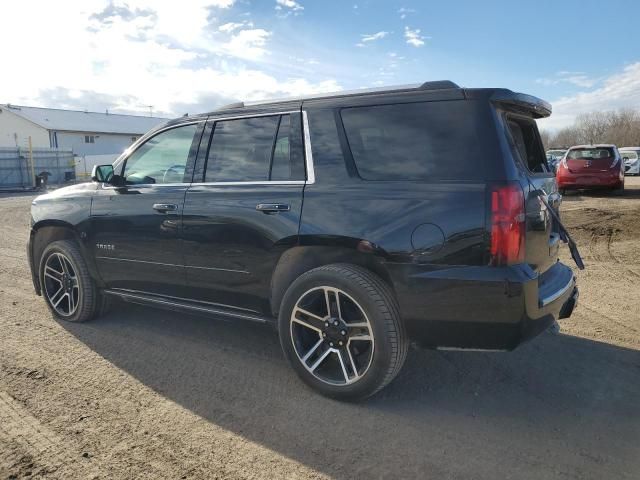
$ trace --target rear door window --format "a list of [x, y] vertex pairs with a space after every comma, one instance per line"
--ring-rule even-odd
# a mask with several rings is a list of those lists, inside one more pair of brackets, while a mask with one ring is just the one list
[[533, 120], [517, 118], [512, 117], [508, 119], [507, 124], [515, 151], [524, 165], [533, 173], [548, 173], [549, 171], [546, 162], [546, 157], [536, 124]]
[[269, 116], [216, 122], [206, 167], [205, 182], [254, 181], [268, 181], [272, 149], [277, 131], [279, 116]]
[[466, 180], [482, 178], [484, 161], [477, 125], [478, 118], [470, 101], [455, 101], [427, 102], [343, 108], [340, 112], [348, 144], [359, 176], [366, 180]]
[[204, 182], [240, 182], [304, 180], [304, 167], [292, 153], [292, 122], [289, 114], [219, 121], [215, 123], [213, 135], [206, 163]]

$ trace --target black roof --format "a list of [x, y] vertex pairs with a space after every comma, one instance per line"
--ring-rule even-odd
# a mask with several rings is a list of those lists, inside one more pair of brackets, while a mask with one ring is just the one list
[[521, 110], [537, 118], [542, 118], [551, 115], [551, 105], [543, 100], [532, 96], [501, 88], [483, 88], [471, 89], [463, 88], [448, 79], [417, 84], [376, 88], [311, 95], [299, 97], [251, 102], [237, 102], [226, 105], [210, 112], [180, 118], [170, 121], [168, 125], [195, 119], [212, 116], [244, 115], [261, 112], [292, 110], [299, 109], [303, 102], [311, 105], [329, 103], [344, 104], [360, 97], [397, 95], [402, 96], [414, 93], [434, 100], [469, 99], [475, 99], [484, 98], [490, 101], [507, 105], [512, 109]]

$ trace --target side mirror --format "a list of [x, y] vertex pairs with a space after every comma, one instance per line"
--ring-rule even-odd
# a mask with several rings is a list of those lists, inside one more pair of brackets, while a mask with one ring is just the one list
[[114, 176], [114, 172], [113, 165], [95, 165], [92, 170], [91, 176], [91, 180], [96, 182], [107, 183], [111, 183]]

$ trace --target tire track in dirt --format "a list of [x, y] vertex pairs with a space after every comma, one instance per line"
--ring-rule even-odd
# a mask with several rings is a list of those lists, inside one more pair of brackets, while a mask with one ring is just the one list
[[[0, 444], [10, 446], [16, 461], [7, 469], [9, 478], [48, 476], [66, 467], [72, 466], [72, 470], [78, 473], [80, 478], [96, 478], [101, 476], [99, 469], [94, 465], [81, 464], [77, 459], [81, 454], [72, 455], [69, 449], [69, 444], [43, 424], [15, 399], [5, 391], [0, 391]], [[37, 458], [37, 462], [22, 462], [23, 458], [32, 459]]]

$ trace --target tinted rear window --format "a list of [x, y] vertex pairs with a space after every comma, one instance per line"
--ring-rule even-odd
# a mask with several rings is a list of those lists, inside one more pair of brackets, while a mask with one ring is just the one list
[[614, 157], [614, 153], [612, 148], [579, 148], [570, 150], [567, 155], [567, 159], [598, 159], [609, 158]]
[[481, 178], [483, 169], [483, 154], [479, 139], [475, 109], [470, 101], [445, 101], [344, 108], [340, 111], [348, 142], [359, 176], [366, 180], [467, 180]]
[[546, 158], [537, 128], [536, 124], [532, 119], [516, 118], [509, 118], [508, 125], [515, 152], [531, 172], [538, 173], [545, 173], [549, 171], [546, 162]]

